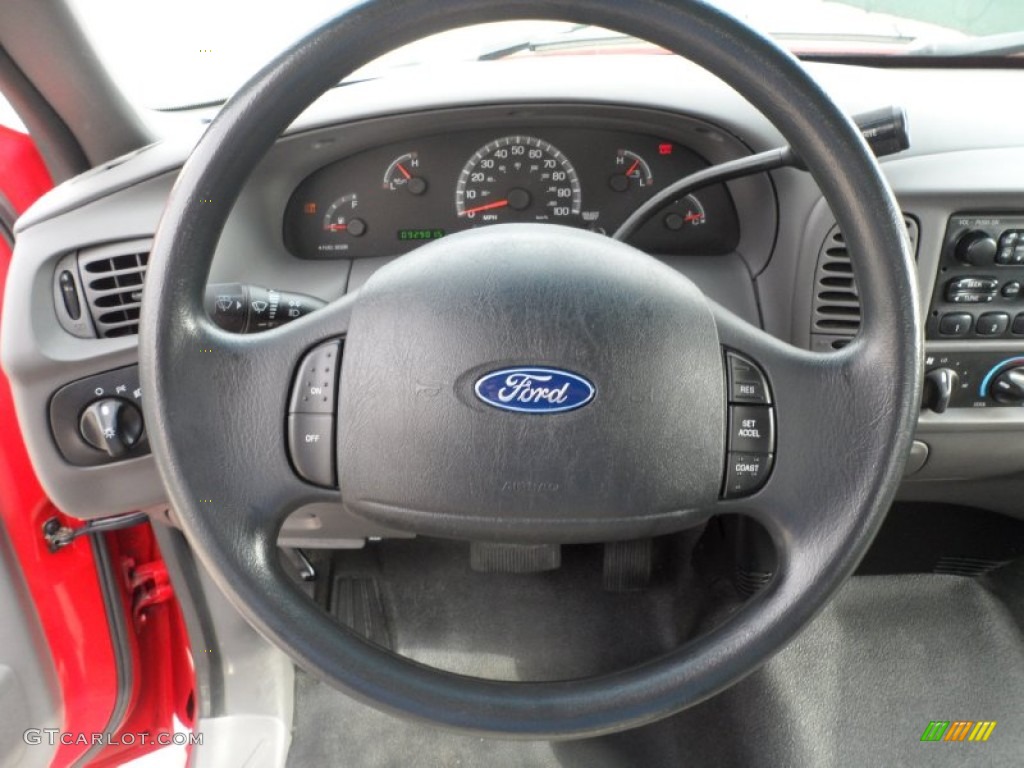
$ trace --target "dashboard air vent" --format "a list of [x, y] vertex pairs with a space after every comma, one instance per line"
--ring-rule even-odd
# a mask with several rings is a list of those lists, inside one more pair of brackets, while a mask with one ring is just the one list
[[[860, 327], [860, 299], [844, 237], [837, 225], [833, 225], [819, 251], [815, 275], [812, 315], [812, 348], [819, 350], [840, 348], [849, 343]], [[918, 243], [918, 229], [916, 221], [909, 217], [904, 217], [913, 252], [916, 258]]]
[[147, 240], [81, 250], [78, 255], [79, 272], [87, 303], [98, 337], [107, 338], [134, 335], [138, 333], [139, 318], [144, 281], [151, 243]]

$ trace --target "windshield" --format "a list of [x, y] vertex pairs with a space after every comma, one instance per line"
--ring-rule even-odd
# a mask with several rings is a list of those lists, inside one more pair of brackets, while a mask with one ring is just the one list
[[[144, 107], [169, 108], [216, 103], [226, 98], [271, 58], [308, 31], [353, 3], [349, 0], [305, 0], [259, 4], [257, 12], [240, 12], [239, 4], [225, 0], [177, 0], [171, 3], [140, 3], [136, 0], [68, 0], [99, 55], [130, 99]], [[963, 56], [1018, 55], [1024, 48], [1024, 2], [1019, 0], [718, 0], [718, 5], [771, 36], [798, 55], [841, 58], [851, 56]], [[547, 22], [508, 22], [455, 30], [397, 50], [353, 76], [369, 77], [393, 67], [554, 53], [661, 53], [657, 48], [593, 27]]]

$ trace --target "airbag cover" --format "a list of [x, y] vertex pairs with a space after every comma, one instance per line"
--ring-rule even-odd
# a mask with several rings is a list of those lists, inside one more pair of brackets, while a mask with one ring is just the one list
[[[647, 255], [600, 235], [552, 225], [498, 225], [458, 234], [424, 246], [378, 270], [360, 291], [345, 342], [338, 414], [338, 472], [344, 504], [355, 513], [402, 529], [450, 537], [506, 541], [593, 541], [649, 535], [691, 525], [717, 496], [721, 485], [726, 421], [723, 364], [715, 324], [705, 298], [689, 280]], [[523, 409], [502, 407], [502, 399], [514, 394]], [[524, 389], [522, 371], [539, 370]]]

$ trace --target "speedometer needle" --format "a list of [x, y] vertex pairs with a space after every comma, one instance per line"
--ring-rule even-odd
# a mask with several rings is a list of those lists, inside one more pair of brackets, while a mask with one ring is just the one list
[[459, 214], [460, 216], [464, 216], [484, 211], [505, 207], [509, 205], [508, 199], [504, 199], [462, 210]]

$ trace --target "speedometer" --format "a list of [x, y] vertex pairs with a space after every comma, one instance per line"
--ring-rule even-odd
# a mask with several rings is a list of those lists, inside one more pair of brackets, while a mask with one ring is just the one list
[[528, 136], [506, 136], [490, 142], [474, 153], [463, 167], [458, 179], [455, 198], [457, 216], [462, 220], [478, 224], [505, 222], [549, 222], [571, 224], [581, 211], [581, 191], [576, 171], [565, 155], [547, 141]]

